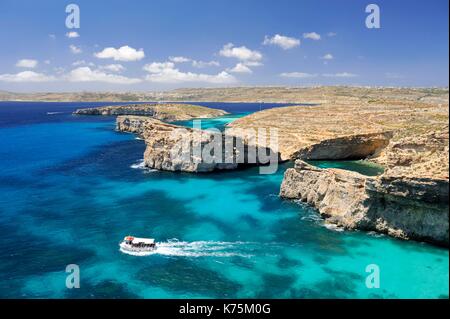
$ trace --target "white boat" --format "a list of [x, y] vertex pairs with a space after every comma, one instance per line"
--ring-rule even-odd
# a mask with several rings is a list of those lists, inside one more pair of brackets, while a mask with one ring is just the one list
[[132, 236], [126, 236], [123, 240], [119, 245], [121, 249], [132, 252], [148, 252], [152, 251], [156, 249], [156, 244], [154, 239], [148, 238], [140, 238]]

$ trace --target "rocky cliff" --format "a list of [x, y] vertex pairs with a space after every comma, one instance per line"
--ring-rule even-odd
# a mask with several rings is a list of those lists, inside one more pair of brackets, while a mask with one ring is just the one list
[[394, 138], [401, 135], [408, 136], [412, 139], [425, 132], [431, 132], [439, 130], [448, 123], [449, 113], [448, 104], [435, 104], [404, 100], [365, 100], [342, 96], [344, 97], [335, 97], [335, 102], [328, 101], [319, 105], [309, 106], [294, 106], [274, 108], [257, 112], [239, 119], [229, 124], [231, 135], [233, 130], [252, 128], [256, 130], [260, 128], [270, 128], [278, 130], [279, 142], [279, 150], [284, 160], [295, 159], [302, 155], [325, 159], [363, 158], [372, 157], [379, 152], [381, 147], [386, 146], [391, 134], [395, 133]]
[[145, 122], [152, 118], [145, 116], [121, 115], [116, 118], [116, 130], [118, 131], [132, 133], [142, 136], [144, 132], [145, 126]]
[[293, 168], [286, 171], [280, 190], [280, 196], [289, 199], [299, 199], [315, 207], [328, 222], [350, 229], [372, 230], [400, 238], [421, 240], [445, 246], [449, 246], [449, 225], [448, 204], [449, 186], [448, 181], [422, 178], [407, 178], [383, 176], [377, 177], [369, 177], [353, 172], [337, 169], [320, 169], [298, 160]]
[[188, 120], [196, 118], [210, 118], [222, 116], [228, 113], [224, 111], [196, 105], [184, 104], [161, 103], [159, 104], [137, 104], [89, 108], [79, 109], [73, 113], [77, 115], [92, 115], [115, 116], [124, 115], [147, 116], [155, 118], [164, 121], [177, 121]]
[[393, 135], [392, 132], [386, 132], [382, 133], [378, 133], [355, 135], [322, 140], [318, 143], [301, 149], [297, 152], [293, 154], [293, 158], [298, 158], [312, 160], [337, 160], [364, 159], [370, 157], [375, 157], [381, 153], [384, 148], [388, 145]]
[[[257, 151], [255, 161], [250, 163], [248, 154], [249, 146], [233, 136], [222, 133], [189, 128], [162, 122], [153, 118], [141, 116], [118, 116], [116, 120], [116, 129], [119, 131], [135, 133], [143, 137], [146, 144], [146, 149], [144, 155], [144, 165], [147, 167], [160, 170], [171, 171], [194, 172], [198, 173], [209, 172], [216, 170], [226, 170], [235, 169], [240, 165], [254, 165], [267, 164], [259, 156], [260, 152], [267, 154], [270, 150], [266, 148]], [[235, 146], [240, 144], [244, 145], [242, 149], [239, 149]], [[276, 154], [276, 161], [278, 161], [278, 154]]]
[[387, 175], [392, 176], [412, 176], [420, 178], [427, 178], [449, 180], [449, 125], [444, 125], [439, 129], [422, 132], [416, 132], [414, 133], [398, 131], [390, 141], [387, 147], [382, 149], [379, 155], [370, 160], [384, 166]]

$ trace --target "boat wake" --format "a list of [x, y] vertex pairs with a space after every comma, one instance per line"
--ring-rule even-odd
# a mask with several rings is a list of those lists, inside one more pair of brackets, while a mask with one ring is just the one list
[[242, 252], [242, 250], [249, 250], [245, 247], [250, 243], [242, 242], [231, 242], [209, 241], [203, 241], [187, 242], [175, 240], [168, 240], [170, 241], [157, 243], [156, 249], [148, 252], [132, 252], [120, 248], [120, 251], [127, 254], [135, 256], [145, 256], [156, 255], [173, 256], [196, 257], [244, 257], [249, 258], [253, 255]]

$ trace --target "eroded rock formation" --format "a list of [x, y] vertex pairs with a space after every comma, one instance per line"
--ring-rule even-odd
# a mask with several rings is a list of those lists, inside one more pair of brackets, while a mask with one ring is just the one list
[[[144, 138], [146, 145], [144, 156], [144, 166], [151, 168], [168, 171], [196, 172], [196, 173], [235, 169], [240, 165], [259, 165], [268, 163], [260, 156], [261, 152], [267, 154], [272, 151], [268, 148], [256, 149], [254, 161], [249, 157], [249, 150], [252, 146], [247, 145], [240, 139], [222, 132], [215, 132], [184, 127], [163, 122], [149, 117], [137, 116], [118, 116], [116, 122], [116, 130], [138, 134]], [[276, 163], [279, 159], [279, 153], [274, 154]], [[240, 144], [244, 148], [236, 148]]]
[[322, 169], [314, 167], [300, 160], [296, 160], [295, 168], [286, 170], [280, 191], [280, 196], [284, 198], [301, 200], [315, 207], [327, 221], [349, 229], [373, 230], [401, 238], [421, 240], [447, 246], [449, 242], [448, 200], [449, 190], [449, 182], [444, 180], [425, 178], [401, 177], [395, 177], [384, 175], [377, 177], [370, 177], [354, 172], [337, 169]]
[[327, 139], [320, 142], [304, 148], [293, 154], [293, 158], [297, 158], [311, 160], [330, 160], [363, 159], [376, 156], [389, 144], [389, 142], [393, 135], [391, 132], [385, 132], [383, 133], [378, 133], [355, 135], [348, 136], [331, 139]]

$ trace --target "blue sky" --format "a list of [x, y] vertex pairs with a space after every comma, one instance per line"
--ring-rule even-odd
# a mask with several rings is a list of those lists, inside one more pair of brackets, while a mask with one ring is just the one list
[[[257, 85], [285, 85], [289, 86], [320, 85], [441, 86], [448, 86], [449, 68], [448, 0], [386, 1], [334, 0], [264, 0], [205, 0], [99, 1], [43, 1], [0, 0], [0, 90], [21, 91], [64, 91], [97, 90], [125, 91], [160, 90], [184, 87], [199, 87]], [[366, 5], [376, 3], [381, 9], [381, 29], [366, 29]], [[65, 24], [67, 14], [64, 9], [72, 2], [80, 7], [80, 29], [68, 29]]]

